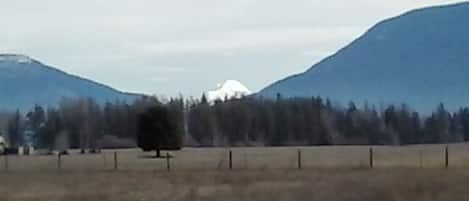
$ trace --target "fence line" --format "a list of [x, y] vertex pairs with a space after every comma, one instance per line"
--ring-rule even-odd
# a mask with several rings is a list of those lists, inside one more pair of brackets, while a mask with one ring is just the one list
[[[333, 147], [273, 148], [243, 148], [221, 149], [214, 148], [200, 149], [190, 149], [176, 152], [171, 155], [167, 152], [165, 160], [156, 159], [142, 156], [142, 152], [134, 151], [122, 151], [104, 152], [100, 154], [90, 155], [73, 154], [67, 156], [59, 154], [56, 159], [56, 167], [53, 169], [53, 159], [49, 156], [13, 156], [3, 155], [3, 172], [30, 170], [51, 170], [55, 169], [59, 172], [66, 170], [78, 170], [88, 168], [98, 170], [107, 170], [106, 155], [111, 154], [113, 158], [113, 170], [163, 170], [170, 171], [199, 169], [204, 170], [215, 170], [224, 169], [228, 170], [239, 169], [299, 169], [297, 170], [316, 168], [354, 168], [358, 167], [369, 168], [404, 167], [427, 168], [447, 168], [469, 165], [469, 146], [464, 150], [452, 146], [450, 151], [450, 146], [434, 146], [430, 148], [422, 147]], [[103, 168], [100, 164], [104, 164]]]

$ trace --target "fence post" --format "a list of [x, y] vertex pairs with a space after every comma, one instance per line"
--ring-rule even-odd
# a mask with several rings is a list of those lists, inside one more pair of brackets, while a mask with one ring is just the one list
[[445, 168], [448, 168], [449, 166], [449, 149], [448, 144], [445, 148]]
[[419, 149], [419, 164], [420, 168], [423, 168], [423, 153], [422, 149]]
[[118, 160], [117, 153], [115, 150], [114, 155], [114, 170], [118, 170]]
[[101, 152], [101, 153], [103, 157], [103, 167], [105, 171], [107, 169], [106, 154], [104, 152]]
[[61, 171], [62, 166], [61, 162], [61, 158], [62, 154], [60, 153], [58, 154], [57, 163], [57, 167], [58, 171]]
[[170, 157], [169, 153], [166, 153], [166, 157], [167, 167], [167, 171], [170, 172], [171, 170], [170, 161]]
[[371, 146], [369, 149], [369, 167], [372, 168], [373, 168], [374, 165], [373, 160], [373, 149]]
[[9, 169], [9, 167], [8, 154], [5, 154], [4, 157], [4, 167], [5, 171], [8, 171]]
[[297, 155], [298, 169], [302, 170], [300, 169], [302, 169], [302, 153], [300, 148], [297, 153]]
[[232, 150], [229, 150], [229, 169], [232, 170], [233, 169], [232, 156]]

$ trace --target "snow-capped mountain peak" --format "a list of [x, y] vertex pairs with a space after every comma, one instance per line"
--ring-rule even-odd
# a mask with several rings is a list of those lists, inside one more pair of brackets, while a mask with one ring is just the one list
[[35, 105], [48, 106], [56, 107], [64, 97], [69, 98], [86, 98], [90, 97], [99, 103], [104, 103], [108, 101], [112, 101], [119, 100], [127, 102], [132, 102], [141, 96], [136, 94], [129, 94], [118, 91], [108, 86], [64, 72], [56, 68], [43, 64], [37, 60], [27, 56], [12, 54], [0, 54], [0, 110], [14, 111], [17, 109], [24, 110], [28, 110]]
[[240, 82], [236, 80], [227, 80], [222, 84], [218, 84], [216, 89], [206, 92], [205, 95], [208, 101], [212, 102], [216, 100], [223, 100], [227, 98], [230, 99], [236, 98], [240, 98], [244, 96], [252, 94], [252, 92], [244, 85]]
[[16, 63], [25, 64], [33, 63], [34, 61], [33, 59], [29, 57], [24, 55], [14, 54], [0, 54], [0, 62], [12, 62]]

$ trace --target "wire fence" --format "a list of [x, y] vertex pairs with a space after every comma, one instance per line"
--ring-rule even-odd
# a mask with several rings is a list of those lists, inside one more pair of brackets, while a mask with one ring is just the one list
[[137, 149], [121, 150], [106, 150], [97, 154], [79, 154], [77, 150], [69, 155], [31, 155], [27, 156], [9, 155], [1, 156], [0, 165], [0, 172], [43, 171], [172, 171], [205, 170], [291, 169], [338, 168], [458, 168], [469, 167], [469, 145], [461, 144], [453, 145], [426, 145], [395, 147], [385, 146], [347, 146], [315, 147], [272, 147], [240, 148], [186, 148], [180, 151], [169, 152], [162, 158], [156, 159], [150, 154], [142, 152]]

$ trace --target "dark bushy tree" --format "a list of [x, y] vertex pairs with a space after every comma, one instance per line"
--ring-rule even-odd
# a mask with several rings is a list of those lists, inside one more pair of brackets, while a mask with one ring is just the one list
[[143, 113], [139, 116], [138, 125], [138, 132], [137, 139], [138, 145], [142, 150], [147, 151], [156, 151], [156, 157], [161, 157], [160, 150], [171, 150], [180, 149], [182, 145], [181, 133], [179, 133], [178, 124], [175, 120], [171, 114], [169, 109], [165, 106], [159, 105], [160, 106], [155, 106], [148, 109]]

